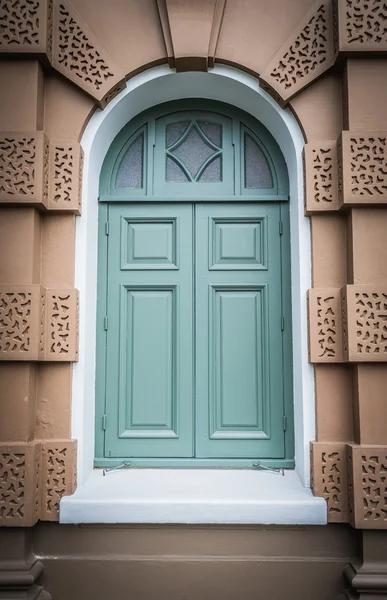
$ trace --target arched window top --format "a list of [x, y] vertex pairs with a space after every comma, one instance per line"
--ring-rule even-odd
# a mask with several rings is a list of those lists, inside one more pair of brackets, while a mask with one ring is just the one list
[[256, 120], [249, 115], [226, 104], [212, 101], [187, 100], [170, 102], [140, 114], [125, 126], [112, 143], [105, 159], [101, 174], [100, 187], [100, 201], [179, 200], [196, 199], [265, 200], [288, 200], [288, 180], [286, 167], [281, 151], [271, 134]]

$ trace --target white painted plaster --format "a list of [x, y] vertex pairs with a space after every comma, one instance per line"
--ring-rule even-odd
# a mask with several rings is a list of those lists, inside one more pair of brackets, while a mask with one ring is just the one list
[[84, 485], [72, 496], [63, 498], [61, 502], [60, 523], [201, 523], [224, 524], [262, 524], [325, 525], [327, 521], [327, 505], [323, 498], [314, 498], [310, 490], [303, 487], [295, 471], [287, 471], [284, 476], [267, 472], [260, 472], [249, 470], [209, 469], [130, 469], [108, 473], [104, 478], [100, 469], [92, 472]]
[[[232, 67], [218, 66], [208, 73], [175, 73], [165, 66], [149, 70], [128, 81], [126, 89], [110, 103], [104, 111], [98, 110], [89, 121], [81, 141], [85, 157], [83, 174], [82, 217], [77, 218], [76, 243], [75, 286], [80, 290], [80, 361], [74, 364], [72, 396], [72, 437], [78, 440], [78, 480], [80, 488], [93, 470], [95, 401], [95, 336], [96, 310], [98, 190], [100, 172], [104, 158], [112, 141], [125, 124], [142, 111], [163, 102], [176, 99], [196, 97], [223, 101], [247, 111], [264, 124], [278, 142], [286, 161], [290, 179], [290, 216], [291, 238], [294, 387], [295, 445], [296, 471], [303, 485], [308, 487], [310, 474], [309, 443], [315, 437], [314, 386], [313, 369], [308, 362], [307, 337], [306, 291], [311, 285], [311, 255], [309, 218], [304, 217], [303, 200], [302, 150], [304, 143], [303, 136], [295, 118], [289, 110], [283, 110], [260, 88], [257, 79]], [[63, 506], [67, 506], [70, 501], [66, 499]]]

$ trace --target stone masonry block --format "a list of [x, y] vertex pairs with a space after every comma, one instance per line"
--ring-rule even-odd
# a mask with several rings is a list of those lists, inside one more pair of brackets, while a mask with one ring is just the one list
[[350, 522], [354, 527], [362, 529], [387, 529], [387, 446], [378, 446], [347, 444], [348, 498], [349, 514]]
[[343, 336], [344, 358], [350, 362], [387, 362], [387, 286], [365, 285], [347, 285], [341, 290], [343, 317]]
[[304, 165], [305, 195], [305, 204], [306, 214], [310, 214], [317, 213], [321, 211], [333, 211], [339, 209], [338, 188], [337, 145], [335, 140], [324, 140], [310, 142], [305, 146], [303, 155]]
[[39, 348], [39, 321], [41, 309], [41, 286], [37, 285], [0, 285], [0, 360], [37, 360]]
[[33, 526], [39, 518], [40, 514], [40, 473], [41, 447], [39, 442], [21, 443], [0, 443], [0, 526], [23, 527]]
[[308, 313], [309, 335], [309, 361], [315, 363], [335, 363], [343, 361], [342, 346], [341, 300], [340, 295], [340, 289], [332, 288], [323, 289], [317, 288], [313, 288], [308, 291]]
[[33, 361], [37, 360], [71, 362], [78, 360], [78, 291], [74, 289], [48, 289], [38, 285], [0, 285], [0, 360], [22, 360]]
[[335, 22], [338, 51], [348, 53], [358, 53], [362, 54], [366, 52], [381, 53], [387, 53], [387, 7], [386, 3], [380, 0], [334, 0], [334, 22]]
[[260, 85], [284, 107], [293, 97], [333, 65], [333, 41], [332, 8], [330, 0], [317, 0], [283, 45], [260, 76]]
[[81, 182], [82, 176], [83, 154], [81, 147], [77, 142], [69, 140], [55, 140], [50, 142], [48, 184], [48, 209], [73, 212], [79, 215], [81, 210]]
[[126, 87], [124, 75], [101, 44], [98, 39], [68, 0], [59, 0], [53, 4], [53, 40], [52, 63], [53, 67], [78, 86], [98, 101], [99, 106], [103, 108], [116, 95]]
[[44, 132], [0, 132], [0, 203], [30, 205], [47, 207], [47, 187], [45, 183], [47, 179], [48, 169], [49, 144]]
[[339, 151], [340, 195], [340, 204], [345, 205], [364, 206], [387, 203], [387, 131], [375, 131], [359, 132], [343, 131], [338, 144]]
[[74, 289], [45, 289], [42, 298], [42, 308], [41, 326], [40, 349], [39, 356], [40, 360], [53, 361], [64, 361], [66, 362], [78, 360], [78, 291]]
[[51, 440], [49, 441], [42, 441], [42, 477], [41, 488], [42, 492], [41, 507], [41, 520], [48, 521], [57, 521], [59, 514], [59, 504], [62, 497], [67, 495], [71, 495], [76, 489], [76, 455], [77, 445], [75, 440]]
[[53, 0], [26, 0], [22, 2], [19, 0], [3, 0], [0, 5], [0, 21], [2, 25], [0, 29], [0, 53], [35, 54], [45, 53], [49, 58], [51, 54], [52, 38], [52, 12]]
[[328, 517], [328, 522], [348, 522], [347, 483], [346, 460], [346, 448], [344, 443], [331, 443], [311, 442], [313, 492], [315, 496], [323, 497], [327, 501]]

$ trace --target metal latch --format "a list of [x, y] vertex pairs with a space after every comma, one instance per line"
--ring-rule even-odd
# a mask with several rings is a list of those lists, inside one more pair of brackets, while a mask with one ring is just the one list
[[271, 472], [271, 473], [280, 475], [284, 476], [284, 469], [282, 468], [273, 468], [265, 466], [258, 462], [254, 462], [252, 466], [253, 466], [253, 468], [260, 470], [265, 470]]
[[114, 467], [104, 468], [103, 471], [103, 476], [105, 476], [110, 472], [121, 469], [125, 468], [129, 468], [131, 467], [131, 463], [129, 462], [123, 462], [123, 463]]

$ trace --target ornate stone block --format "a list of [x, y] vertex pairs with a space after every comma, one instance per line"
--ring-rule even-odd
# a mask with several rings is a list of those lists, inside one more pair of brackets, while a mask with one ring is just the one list
[[37, 360], [39, 351], [39, 323], [41, 295], [41, 287], [38, 285], [0, 285], [0, 360]]
[[51, 141], [49, 155], [48, 192], [48, 209], [73, 212], [80, 215], [81, 203], [81, 179], [82, 173], [83, 153], [79, 144], [74, 141], [65, 140], [61, 141]]
[[0, 203], [17, 204], [29, 204], [47, 207], [47, 192], [45, 184], [45, 174], [47, 170], [49, 145], [44, 132], [34, 132], [0, 132]]
[[49, 361], [74, 361], [78, 360], [78, 291], [74, 289], [46, 289], [44, 292], [44, 298], [42, 301], [43, 307], [41, 321], [41, 337], [39, 359]]
[[41, 448], [38, 442], [24, 443], [15, 443], [9, 444], [0, 444], [0, 526], [33, 526], [39, 518], [40, 512], [40, 498], [39, 494], [40, 476], [39, 477]]
[[261, 87], [274, 97], [283, 107], [298, 93], [331, 67], [334, 61], [333, 48], [332, 7], [329, 0], [317, 0], [306, 15], [289, 37], [260, 76]]
[[50, 58], [52, 42], [52, 0], [25, 0], [21, 2], [20, 0], [3, 0], [0, 4], [0, 53], [33, 53], [31, 54], [44, 53]]
[[374, 52], [387, 52], [387, 4], [381, 0], [334, 0], [335, 21], [337, 29], [338, 50], [341, 52], [353, 52], [362, 53], [371, 51]]
[[346, 460], [346, 448], [344, 443], [333, 443], [311, 442], [313, 492], [315, 496], [323, 497], [327, 501], [328, 515], [328, 522], [348, 522], [347, 483]]
[[99, 106], [103, 108], [112, 98], [125, 88], [125, 80], [124, 75], [108, 54], [94, 34], [74, 8], [67, 0], [60, 0], [54, 2], [52, 63], [53, 67], [98, 101]]
[[341, 306], [340, 289], [332, 288], [323, 289], [317, 288], [308, 290], [308, 310], [309, 332], [309, 358], [310, 362], [317, 363], [328, 362], [335, 363], [343, 361], [342, 342]]
[[37, 285], [0, 285], [0, 360], [26, 360], [31, 361], [38, 360], [71, 362], [78, 359], [78, 292], [74, 289], [47, 289]]
[[59, 512], [59, 502], [63, 496], [70, 495], [76, 490], [76, 441], [72, 440], [51, 440], [49, 441], [42, 441], [42, 479], [41, 488], [42, 492], [41, 513], [41, 520], [50, 521], [57, 521]]
[[344, 205], [370, 205], [387, 203], [387, 132], [379, 131], [355, 132], [343, 131], [339, 143], [339, 163], [341, 164], [340, 173], [341, 180], [340, 185], [340, 202]]
[[339, 206], [338, 188], [337, 147], [336, 141], [332, 140], [310, 142], [305, 145], [303, 153], [305, 189], [305, 204], [306, 214], [311, 214], [323, 211], [329, 211], [338, 210]]
[[347, 447], [348, 490], [349, 498], [349, 518], [352, 525], [357, 528], [368, 529], [387, 529], [387, 446], [362, 446], [351, 444]]
[[343, 314], [343, 349], [345, 359], [352, 362], [387, 362], [387, 286], [355, 285], [347, 285], [341, 290]]

